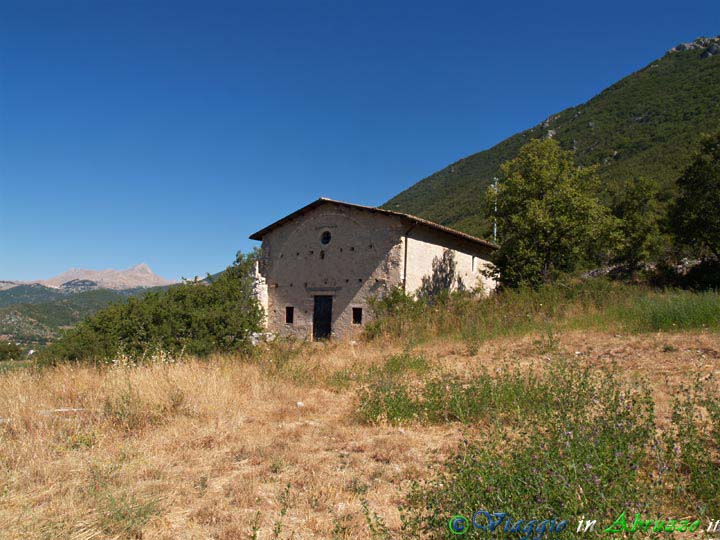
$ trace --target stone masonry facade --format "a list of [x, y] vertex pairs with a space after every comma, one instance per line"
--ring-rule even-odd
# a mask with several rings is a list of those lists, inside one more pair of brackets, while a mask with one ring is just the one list
[[267, 331], [284, 336], [292, 336], [303, 339], [334, 338], [350, 338], [361, 330], [373, 317], [368, 300], [374, 297], [380, 297], [396, 286], [404, 287], [406, 292], [413, 293], [420, 287], [423, 277], [432, 274], [433, 259], [442, 257], [444, 250], [452, 249], [456, 263], [456, 273], [466, 288], [481, 287], [486, 293], [494, 289], [495, 283], [481, 274], [494, 248], [492, 244], [409, 215], [324, 199], [318, 200], [254, 234], [250, 238], [263, 241], [256, 279], [256, 294], [265, 311]]

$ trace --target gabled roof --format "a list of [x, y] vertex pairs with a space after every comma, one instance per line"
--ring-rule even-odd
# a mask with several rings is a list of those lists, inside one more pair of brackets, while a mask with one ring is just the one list
[[491, 249], [497, 249], [497, 245], [488, 241], [412, 215], [394, 211], [379, 208], [348, 203], [327, 198], [322, 197], [284, 217], [251, 235], [249, 238], [255, 240], [261, 240], [268, 233], [274, 229], [324, 204], [332, 204], [343, 207], [356, 209], [383, 215], [398, 217], [411, 223], [421, 225], [473, 243], [478, 244]]

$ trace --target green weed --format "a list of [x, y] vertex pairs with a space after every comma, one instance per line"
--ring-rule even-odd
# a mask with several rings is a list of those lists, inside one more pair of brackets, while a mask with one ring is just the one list
[[460, 340], [466, 343], [470, 355], [476, 354], [480, 343], [493, 338], [531, 333], [548, 334], [550, 328], [554, 332], [565, 330], [597, 330], [632, 332], [677, 331], [720, 327], [720, 293], [710, 291], [701, 293], [679, 290], [655, 290], [648, 287], [627, 285], [602, 278], [567, 284], [557, 283], [534, 289], [509, 289], [481, 299], [458, 293], [444, 296], [432, 304], [422, 301], [413, 301], [409, 296], [397, 292], [374, 304], [377, 318], [366, 332], [369, 339], [386, 336], [416, 344], [440, 337]]
[[638, 332], [671, 331], [708, 328], [720, 329], [720, 295], [716, 292], [706, 292], [671, 291], [663, 293], [653, 293], [637, 299], [629, 305], [612, 309], [612, 314], [619, 320], [624, 323], [628, 330]]
[[377, 423], [385, 421], [395, 424], [412, 421], [428, 423], [442, 423], [456, 421], [467, 423], [479, 421], [496, 422], [503, 420], [516, 421], [543, 414], [551, 405], [554, 382], [547, 377], [539, 378], [524, 374], [507, 367], [499, 376], [494, 378], [483, 372], [469, 380], [455, 375], [440, 373], [427, 377], [424, 383], [409, 381], [405, 378], [391, 377], [379, 377], [362, 389], [357, 414], [360, 421], [366, 423]]
[[[640, 469], [646, 460], [646, 453], [654, 439], [654, 420], [652, 399], [647, 388], [626, 386], [610, 371], [595, 371], [559, 362], [551, 366], [542, 377], [542, 383], [553, 382], [552, 388], [543, 388], [549, 395], [542, 407], [517, 412], [490, 426], [483, 441], [463, 441], [457, 453], [428, 481], [416, 484], [409, 494], [407, 507], [403, 509], [404, 528], [433, 539], [451, 537], [447, 524], [450, 516], [458, 514], [472, 516], [477, 510], [504, 511], [514, 516], [538, 519], [585, 515], [610, 518], [618, 508], [645, 509], [654, 500], [655, 492]], [[510, 403], [518, 398], [511, 386]]]
[[115, 535], [122, 538], [139, 539], [143, 538], [142, 528], [151, 517], [159, 513], [158, 501], [154, 500], [141, 501], [131, 494], [122, 493], [118, 495], [107, 494], [100, 500], [97, 508], [98, 514], [98, 523], [101, 529], [109, 535]]
[[697, 380], [693, 387], [683, 389], [674, 400], [673, 406], [672, 423], [665, 435], [665, 460], [659, 463], [658, 469], [663, 472], [667, 471], [668, 480], [665, 485], [670, 489], [669, 497], [676, 501], [683, 501], [687, 510], [712, 517], [720, 513], [720, 477], [717, 473], [720, 469], [720, 387], [716, 381], [706, 378]]

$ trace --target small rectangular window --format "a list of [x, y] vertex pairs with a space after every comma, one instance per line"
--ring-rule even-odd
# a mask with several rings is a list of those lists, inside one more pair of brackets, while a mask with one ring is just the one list
[[285, 312], [285, 320], [286, 324], [293, 324], [294, 322], [294, 307], [292, 306], [287, 306]]
[[353, 324], [362, 324], [362, 320], [363, 312], [362, 308], [358, 307], [354, 307], [353, 306], [352, 311]]

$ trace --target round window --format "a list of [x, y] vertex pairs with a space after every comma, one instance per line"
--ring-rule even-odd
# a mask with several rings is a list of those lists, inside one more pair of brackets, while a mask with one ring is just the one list
[[321, 238], [321, 244], [326, 245], [330, 242], [331, 238], [331, 233], [328, 231], [326, 231], [322, 233]]

